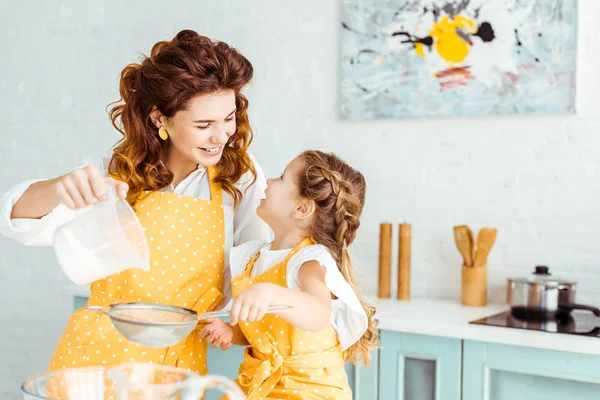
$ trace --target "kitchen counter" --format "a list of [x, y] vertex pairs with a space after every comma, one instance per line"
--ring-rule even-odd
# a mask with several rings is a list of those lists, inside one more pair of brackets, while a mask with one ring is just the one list
[[369, 298], [370, 303], [374, 305], [377, 309], [376, 317], [379, 321], [378, 328], [382, 330], [428, 335], [501, 344], [521, 346], [586, 354], [600, 355], [600, 338], [525, 330], [521, 329], [470, 324], [471, 321], [486, 317], [508, 310], [509, 306], [499, 304], [482, 307], [464, 307], [459, 302], [438, 300], [418, 299], [403, 301]]
[[[508, 310], [509, 306], [505, 304], [491, 304], [485, 307], [466, 307], [455, 301], [424, 299], [415, 299], [408, 301], [402, 301], [387, 299], [371, 298], [366, 299], [377, 308], [376, 317], [379, 321], [378, 328], [384, 330], [409, 333], [501, 344], [521, 346], [586, 354], [600, 355], [600, 338], [526, 330], [522, 329], [469, 324], [470, 321], [490, 316]], [[78, 286], [70, 284], [65, 287], [65, 291], [75, 297], [82, 297], [87, 298], [89, 294], [89, 286]]]

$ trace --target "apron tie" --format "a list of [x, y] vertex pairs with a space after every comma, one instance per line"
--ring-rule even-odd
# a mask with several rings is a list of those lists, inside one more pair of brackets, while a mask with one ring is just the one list
[[338, 367], [344, 363], [343, 355], [339, 348], [335, 348], [330, 352], [311, 353], [297, 356], [284, 357], [280, 352], [271, 333], [265, 332], [262, 338], [254, 339], [251, 347], [246, 347], [244, 354], [244, 363], [240, 366], [238, 384], [245, 390], [248, 400], [262, 399], [268, 396], [282, 376], [284, 367], [295, 368], [319, 368]]

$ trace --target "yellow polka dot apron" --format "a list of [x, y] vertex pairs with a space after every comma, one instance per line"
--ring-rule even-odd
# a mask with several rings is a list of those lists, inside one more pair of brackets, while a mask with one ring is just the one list
[[[331, 325], [319, 332], [306, 332], [294, 327], [276, 314], [266, 314], [260, 322], [241, 322], [240, 327], [250, 345], [245, 351], [243, 364], [239, 367], [239, 376], [236, 382], [245, 392], [248, 399], [352, 399], [344, 367], [344, 357], [337, 334]], [[287, 287], [287, 264], [290, 258], [302, 248], [314, 244], [310, 239], [305, 239], [291, 250], [284, 260], [258, 276], [251, 277], [252, 269], [261, 252], [257, 252], [247, 265], [244, 273], [232, 279], [232, 291], [234, 297], [249, 286], [259, 283], [268, 282]]]
[[[206, 200], [165, 192], [146, 192], [133, 206], [143, 228], [150, 248], [150, 270], [130, 269], [95, 282], [90, 285], [91, 294], [87, 304], [94, 306], [108, 306], [112, 304], [126, 302], [154, 302], [184, 307], [200, 312], [212, 310], [220, 302], [224, 265], [224, 212], [222, 204], [222, 189], [214, 180], [217, 168], [209, 167], [208, 172], [212, 200]], [[60, 340], [49, 365], [49, 371], [62, 368], [120, 364], [128, 362], [148, 362], [185, 368], [200, 374], [207, 374], [206, 356], [207, 345], [199, 336], [200, 326], [184, 341], [165, 349], [148, 348], [128, 341], [113, 327], [109, 318], [103, 314], [80, 309], [73, 314]]]

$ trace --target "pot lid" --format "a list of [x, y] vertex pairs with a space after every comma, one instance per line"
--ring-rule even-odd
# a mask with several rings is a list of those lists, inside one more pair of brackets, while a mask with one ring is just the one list
[[506, 278], [510, 281], [522, 283], [533, 283], [540, 284], [546, 286], [550, 286], [554, 287], [562, 285], [574, 285], [577, 283], [575, 281], [563, 280], [551, 274], [547, 266], [536, 266], [534, 272], [528, 276], [524, 277], [510, 278]]

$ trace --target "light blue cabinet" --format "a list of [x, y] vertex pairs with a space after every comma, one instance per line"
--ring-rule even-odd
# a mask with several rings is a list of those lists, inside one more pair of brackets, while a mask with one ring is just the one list
[[88, 298], [86, 297], [79, 296], [75, 296], [73, 302], [73, 310], [75, 311], [79, 309], [84, 307], [86, 305]]
[[464, 341], [463, 358], [463, 400], [511, 400], [516, 399], [539, 400], [557, 400], [572, 399], [583, 400], [600, 399], [600, 356], [587, 355], [574, 353], [488, 343], [475, 341]]
[[[215, 349], [210, 346], [209, 347], [207, 356], [209, 369], [209, 374], [219, 375], [224, 376], [232, 380], [236, 379], [239, 366], [243, 360], [244, 347], [239, 346], [232, 346], [228, 351], [223, 351], [219, 348]], [[204, 400], [216, 400], [220, 398], [219, 394], [215, 392], [208, 392]]]
[[430, 336], [386, 331], [381, 331], [381, 348], [379, 354], [379, 398], [387, 400], [459, 400], [461, 396], [461, 340]]
[[371, 356], [371, 361], [368, 367], [360, 366], [355, 366], [351, 364], [347, 364], [346, 369], [347, 375], [349, 380], [349, 384], [352, 390], [354, 400], [370, 400], [379, 398], [378, 376], [379, 374], [379, 351], [374, 351]]

